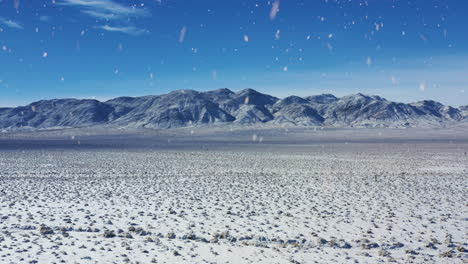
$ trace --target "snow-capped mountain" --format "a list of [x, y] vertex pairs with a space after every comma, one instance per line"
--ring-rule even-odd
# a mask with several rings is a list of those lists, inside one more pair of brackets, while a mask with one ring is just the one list
[[102, 102], [94, 100], [60, 99], [38, 101], [26, 106], [11, 108], [0, 108], [0, 129], [77, 127], [107, 125], [127, 127], [169, 128], [208, 124], [228, 123], [241, 124], [264, 123], [312, 126], [355, 127], [396, 127], [439, 126], [468, 121], [468, 105], [458, 108], [450, 107], [434, 101], [424, 101], [407, 104], [390, 101], [378, 96], [356, 94], [338, 98], [330, 94], [325, 94], [305, 97], [291, 96], [281, 99], [250, 89], [234, 92], [228, 89], [219, 89], [214, 91], [200, 92], [189, 90], [178, 90], [164, 95], [135, 97], [121, 97]]

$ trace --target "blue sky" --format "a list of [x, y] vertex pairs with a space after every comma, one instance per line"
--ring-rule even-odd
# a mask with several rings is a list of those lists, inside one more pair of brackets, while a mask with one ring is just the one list
[[251, 88], [281, 97], [292, 94], [303, 96], [324, 93], [332, 93], [339, 96], [360, 92], [379, 95], [395, 101], [410, 102], [425, 99], [432, 99], [456, 106], [468, 104], [468, 35], [466, 30], [468, 2], [460, 0], [416, 0], [410, 1], [388, 0], [274, 0], [270, 1], [188, 0], [0, 0], [0, 106], [24, 105], [36, 100], [65, 97], [106, 99], [126, 95], [134, 96], [165, 93], [177, 89], [208, 90], [225, 87], [235, 90]]

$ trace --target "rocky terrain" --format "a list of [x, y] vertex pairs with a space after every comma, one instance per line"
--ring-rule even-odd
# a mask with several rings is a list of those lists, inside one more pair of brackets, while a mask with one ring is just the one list
[[468, 111], [466, 106], [458, 108], [443, 105], [434, 101], [424, 101], [408, 104], [389, 101], [381, 97], [361, 94], [356, 94], [339, 98], [329, 94], [305, 97], [291, 96], [281, 99], [249, 89], [242, 90], [236, 93], [228, 89], [220, 89], [215, 91], [201, 92], [190, 90], [180, 90], [157, 96], [129, 97], [121, 97], [103, 102], [95, 100], [60, 99], [35, 102], [27, 106], [12, 108], [0, 108], [0, 128], [5, 130], [24, 129], [41, 129], [102, 126], [133, 128], [173, 128], [189, 126], [228, 124], [270, 124], [298, 126], [352, 127], [441, 127], [468, 121]]
[[466, 131], [426, 130], [266, 130], [218, 131], [189, 129], [180, 131], [150, 132], [145, 135], [91, 135], [87, 132], [58, 138], [54, 135], [36, 134], [0, 135], [0, 263], [378, 263], [383, 262], [406, 263], [464, 263], [468, 260], [467, 247], [468, 210], [466, 205], [468, 165], [468, 140]]
[[461, 111], [462, 116], [466, 119], [468, 118], [468, 105], [464, 106], [462, 106], [459, 108]]

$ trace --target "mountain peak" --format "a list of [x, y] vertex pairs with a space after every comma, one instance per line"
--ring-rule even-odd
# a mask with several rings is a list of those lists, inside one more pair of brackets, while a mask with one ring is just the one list
[[372, 95], [360, 93], [355, 93], [357, 94], [353, 94], [339, 98], [342, 99], [347, 100], [352, 99], [363, 100], [361, 99], [369, 100], [386, 101], [387, 101], [386, 99], [376, 95]]
[[231, 90], [227, 88], [220, 88], [212, 91], [210, 91], [208, 92], [215, 93], [231, 94], [233, 94], [235, 93]]
[[303, 104], [307, 104], [308, 102], [307, 100], [301, 97], [292, 95], [294, 96], [289, 96], [282, 99], [275, 104], [289, 104], [296, 103]]
[[439, 102], [432, 100], [420, 100], [422, 101], [418, 101], [414, 103], [411, 104], [425, 105], [432, 106], [442, 106], [444, 105]]
[[247, 88], [243, 89], [240, 91], [236, 93], [238, 94], [261, 94], [261, 93], [251, 88]]
[[264, 105], [272, 105], [278, 101], [279, 99], [270, 95], [264, 94], [250, 88], [249, 88], [241, 90], [237, 93], [236, 94], [237, 98], [234, 100], [245, 104]]

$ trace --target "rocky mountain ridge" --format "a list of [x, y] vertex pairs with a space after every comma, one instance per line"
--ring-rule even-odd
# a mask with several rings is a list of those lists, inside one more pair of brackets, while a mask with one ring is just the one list
[[58, 99], [38, 101], [25, 106], [10, 108], [0, 108], [0, 129], [17, 129], [28, 128], [39, 129], [109, 125], [121, 127], [170, 128], [198, 125], [231, 123], [236, 124], [246, 124], [263, 123], [285, 125], [346, 127], [412, 127], [443, 126], [455, 123], [468, 121], [468, 106], [456, 108], [428, 100], [408, 104], [390, 101], [376, 95], [355, 94], [339, 98], [329, 94], [325, 94], [305, 97], [291, 96], [281, 99], [247, 88], [236, 93], [226, 88], [204, 92], [199, 92], [192, 90], [177, 90], [167, 94], [136, 97], [119, 97], [103, 102], [87, 99]]

